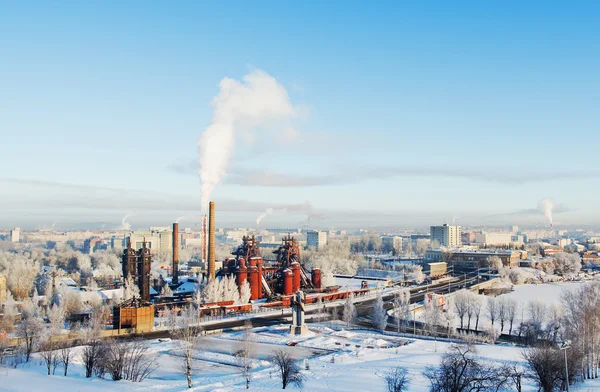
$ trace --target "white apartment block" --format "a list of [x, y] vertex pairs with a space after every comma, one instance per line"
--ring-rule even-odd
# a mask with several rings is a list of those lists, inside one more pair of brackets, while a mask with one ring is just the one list
[[327, 233], [323, 231], [321, 231], [311, 230], [307, 232], [307, 246], [316, 248], [318, 249], [323, 247], [326, 246], [327, 242]]
[[489, 232], [481, 231], [480, 233], [476, 233], [475, 238], [475, 243], [479, 244], [491, 246], [500, 246], [509, 245], [512, 241], [512, 233], [506, 232]]
[[448, 247], [460, 247], [462, 243], [461, 240], [461, 226], [450, 226], [446, 224], [440, 226], [430, 226], [431, 241], [437, 241], [441, 246]]

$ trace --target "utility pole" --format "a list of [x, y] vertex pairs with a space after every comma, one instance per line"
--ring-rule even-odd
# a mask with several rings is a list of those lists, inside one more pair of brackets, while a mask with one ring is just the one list
[[561, 344], [559, 348], [564, 351], [565, 372], [566, 387], [566, 391], [569, 392], [569, 383], [568, 372], [567, 353], [566, 349], [570, 348], [571, 342], [570, 340], [566, 340]]

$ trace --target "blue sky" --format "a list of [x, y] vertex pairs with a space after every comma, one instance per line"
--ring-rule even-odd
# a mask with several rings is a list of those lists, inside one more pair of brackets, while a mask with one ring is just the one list
[[570, 210], [555, 218], [562, 224], [598, 224], [600, 215], [595, 208], [600, 173], [595, 152], [600, 105], [600, 6], [595, 2], [379, 2], [375, 5], [365, 2], [179, 2], [175, 5], [155, 2], [1, 2], [0, 12], [0, 227], [102, 222], [117, 226], [123, 214], [133, 211], [132, 224], [167, 223], [179, 215], [194, 217], [200, 186], [194, 167], [197, 139], [211, 120], [211, 102], [223, 77], [240, 79], [253, 68], [263, 69], [285, 87], [293, 103], [308, 108], [306, 115], [294, 122], [300, 137], [294, 144], [282, 144], [262, 133], [253, 144], [240, 140], [230, 167], [231, 174], [246, 170], [276, 172], [299, 186], [234, 185], [231, 177], [215, 191], [214, 198], [222, 207], [222, 223], [249, 226], [264, 207], [288, 207], [288, 211], [266, 218], [264, 225], [298, 224], [312, 215], [311, 224], [323, 226], [424, 226], [457, 216], [460, 224], [544, 223], [542, 214], [494, 216], [534, 208], [540, 199], [550, 196]]

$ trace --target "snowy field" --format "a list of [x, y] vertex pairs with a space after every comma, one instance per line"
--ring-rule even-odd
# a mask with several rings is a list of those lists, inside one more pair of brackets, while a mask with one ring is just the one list
[[[428, 391], [429, 383], [422, 373], [426, 366], [439, 364], [440, 356], [450, 346], [449, 342], [420, 339], [409, 339], [362, 330], [342, 330], [339, 325], [321, 324], [310, 326], [311, 331], [308, 337], [293, 339], [288, 335], [286, 326], [253, 329], [252, 337], [255, 342], [251, 390], [264, 391], [282, 390], [275, 369], [268, 360], [270, 353], [275, 349], [285, 349], [296, 358], [304, 370], [304, 357], [308, 361], [309, 369], [303, 371], [307, 379], [302, 390], [307, 391], [384, 391], [383, 374], [394, 366], [403, 366], [407, 368], [412, 379], [410, 391], [423, 392]], [[61, 375], [47, 376], [38, 358], [29, 365], [15, 369], [2, 369], [0, 376], [0, 391], [7, 391], [147, 391], [173, 392], [189, 390], [180, 369], [182, 361], [175, 349], [176, 342], [153, 340], [151, 344], [151, 354], [157, 358], [159, 367], [149, 378], [140, 383], [93, 378], [87, 379], [83, 378], [84, 371], [79, 359], [73, 364], [67, 378]], [[196, 370], [193, 380], [194, 386], [190, 391], [205, 391], [228, 392], [245, 390], [244, 382], [232, 354], [241, 347], [242, 331], [204, 338], [194, 357]], [[522, 363], [521, 348], [508, 345], [478, 345], [477, 349], [479, 358], [498, 364], [509, 362]], [[600, 382], [588, 382], [577, 389], [572, 390], [590, 391], [600, 387]], [[522, 391], [532, 391], [537, 390], [529, 380]], [[293, 386], [288, 386], [288, 390], [300, 390]], [[297, 346], [287, 346], [292, 340]]]

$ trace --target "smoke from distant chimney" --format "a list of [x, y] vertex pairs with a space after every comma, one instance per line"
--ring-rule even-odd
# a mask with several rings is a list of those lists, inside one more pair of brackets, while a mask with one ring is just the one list
[[550, 224], [553, 225], [553, 211], [556, 206], [556, 205], [555, 201], [551, 198], [548, 197], [543, 199], [538, 202], [538, 208], [544, 215], [549, 221]]
[[282, 123], [281, 131], [287, 135], [296, 133], [290, 126], [290, 119], [295, 116], [296, 110], [292, 104], [284, 87], [274, 78], [263, 71], [255, 69], [243, 77], [243, 82], [228, 78], [222, 79], [219, 85], [220, 90], [218, 95], [212, 100], [213, 113], [210, 125], [203, 132], [198, 141], [199, 167], [199, 173], [201, 184], [201, 204], [202, 212], [206, 213], [211, 195], [215, 188], [222, 180], [225, 175], [236, 144], [236, 138], [241, 135], [245, 135], [249, 141], [254, 130], [276, 123]]
[[128, 213], [122, 218], [122, 222], [120, 228], [120, 230], [131, 230], [131, 225], [127, 222], [126, 221], [128, 218], [134, 215], [133, 213]]

